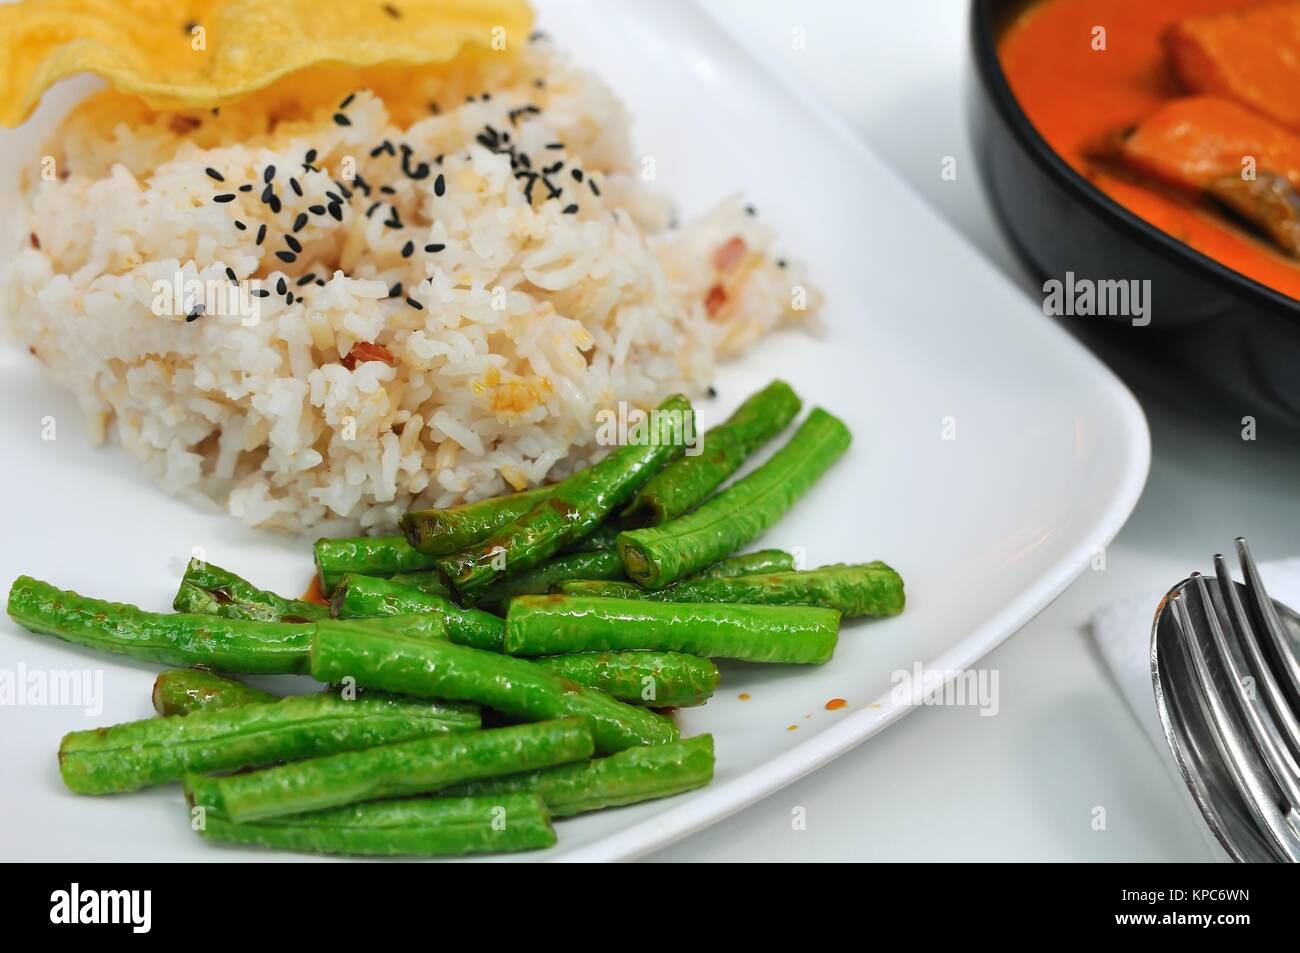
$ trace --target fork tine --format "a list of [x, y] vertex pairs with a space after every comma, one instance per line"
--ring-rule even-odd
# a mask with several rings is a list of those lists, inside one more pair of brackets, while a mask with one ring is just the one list
[[[1211, 594], [1203, 577], [1197, 576], [1193, 582], [1210, 619], [1211, 638], [1227, 677], [1230, 692], [1262, 758], [1293, 810], [1300, 810], [1300, 785], [1297, 781], [1296, 765], [1268, 710], [1255, 693], [1247, 691], [1245, 683], [1247, 672], [1239, 646], [1243, 631], [1236, 624], [1237, 620], [1228, 614], [1229, 629], [1236, 638], [1235, 642], [1230, 642], [1217, 617]], [[1222, 556], [1217, 553], [1214, 559], [1216, 571], [1226, 570]], [[1224, 578], [1221, 574], [1218, 579], [1221, 584]]]
[[1300, 712], [1300, 660], [1288, 643], [1272, 602], [1268, 595], [1244, 537], [1237, 537], [1235, 544], [1253, 608], [1262, 622], [1268, 644], [1273, 654], [1274, 668], [1281, 671], [1277, 675], [1278, 682], [1293, 712]]
[[1259, 687], [1273, 717], [1273, 723], [1281, 735], [1287, 766], [1294, 777], [1300, 777], [1300, 722], [1284, 696], [1262, 651], [1254, 628], [1241, 602], [1236, 586], [1222, 554], [1215, 554], [1214, 563], [1220, 593], [1239, 642], [1245, 649], [1245, 660]]
[[[1224, 765], [1262, 832], [1268, 832], [1270, 840], [1282, 855], [1293, 861], [1300, 861], [1300, 841], [1279, 808], [1280, 792], [1270, 774], [1262, 768], [1254, 751], [1243, 744], [1241, 735], [1215, 683], [1184, 599], [1175, 599], [1172, 606], [1180, 627], [1187, 637], [1181, 641], [1184, 652], [1188, 655], [1198, 689], [1196, 695]], [[1203, 585], [1198, 589], [1208, 624], [1218, 626]], [[1201, 574], [1193, 574], [1194, 581]]]

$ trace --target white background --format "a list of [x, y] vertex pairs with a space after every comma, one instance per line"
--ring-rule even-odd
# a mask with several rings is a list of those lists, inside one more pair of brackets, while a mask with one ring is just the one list
[[[1205, 860], [1210, 856], [1174, 786], [1107, 675], [1086, 634], [1086, 622], [1095, 608], [1136, 592], [1163, 591], [1194, 569], [1207, 570], [1212, 553], [1229, 549], [1233, 536], [1248, 535], [1257, 558], [1272, 559], [1300, 553], [1300, 451], [1263, 430], [1255, 443], [1243, 443], [1237, 430], [1213, 432], [1170, 402], [1139, 393], [1152, 428], [1153, 464], [1146, 492], [1131, 520], [1107, 553], [1106, 571], [1087, 573], [1043, 613], [984, 661], [1000, 673], [1001, 711], [985, 718], [973, 709], [921, 709], [834, 763], [700, 834], [651, 856], [658, 860]], [[998, 232], [976, 177], [966, 124], [967, 4], [961, 0], [800, 0], [709, 0], [750, 45], [767, 53], [772, 68], [792, 74], [823, 97], [901, 176], [994, 263], [1030, 290], [1032, 285]], [[957, 158], [957, 180], [940, 179], [943, 156]], [[1107, 830], [1092, 830], [1093, 807], [1106, 808]], [[806, 811], [807, 829], [792, 831], [792, 810]], [[793, 28], [805, 29], [806, 50], [792, 50]]]

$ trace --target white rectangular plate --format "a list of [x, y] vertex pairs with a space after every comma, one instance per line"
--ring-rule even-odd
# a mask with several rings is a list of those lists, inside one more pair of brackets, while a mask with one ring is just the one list
[[[654, 157], [660, 183], [689, 215], [738, 188], [778, 227], [791, 254], [807, 259], [827, 298], [824, 338], [782, 333], [718, 374], [719, 398], [701, 407], [710, 424], [774, 375], [788, 379], [807, 401], [844, 417], [856, 439], [847, 457], [761, 543], [802, 550], [808, 565], [884, 558], [907, 579], [908, 609], [894, 620], [845, 624], [836, 658], [821, 668], [724, 664], [722, 688], [707, 706], [678, 714], [684, 733], [713, 732], [718, 758], [715, 783], [693, 794], [561, 822], [559, 847], [530, 857], [599, 860], [631, 858], [709, 824], [816, 768], [878, 731], [909, 709], [891, 700], [891, 673], [921, 664], [943, 672], [969, 667], [1055, 597], [1117, 532], [1138, 499], [1150, 459], [1145, 420], [1124, 387], [901, 185], [873, 154], [806, 96], [783, 85], [701, 10], [686, 2], [543, 2], [540, 26], [613, 85], [632, 109], [638, 147]], [[0, 474], [6, 544], [0, 551], [2, 584], [23, 572], [90, 594], [165, 609], [191, 549], [201, 546], [212, 560], [289, 595], [302, 590], [312, 571], [306, 544], [243, 528], [224, 515], [197, 510], [161, 494], [119, 449], [91, 450], [75, 405], [12, 346], [0, 358], [0, 443], [7, 456]], [[121, 661], [28, 633], [0, 621], [0, 671], [102, 670], [103, 711], [41, 706], [1, 707], [0, 851], [12, 859], [187, 859], [209, 861], [293, 856], [205, 845], [192, 832], [175, 786], [112, 799], [76, 797], [62, 789], [54, 755], [63, 732], [148, 716], [154, 667]], [[57, 420], [57, 440], [42, 440], [44, 417]], [[7, 147], [36, 132], [25, 128], [0, 140]], [[824, 708], [834, 697], [848, 700], [839, 711]], [[878, 81], [862, 63], [860, 81]]]

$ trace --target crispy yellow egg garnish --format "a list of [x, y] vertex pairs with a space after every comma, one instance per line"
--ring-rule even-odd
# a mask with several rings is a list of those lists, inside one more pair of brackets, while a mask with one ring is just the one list
[[0, 7], [0, 125], [17, 126], [32, 112], [46, 88], [68, 75], [87, 72], [105, 77], [118, 92], [136, 96], [157, 111], [217, 107], [268, 87], [278, 79], [311, 67], [398, 65], [412, 66], [448, 62], [467, 45], [504, 53], [525, 42], [534, 16], [523, 0], [161, 0], [28, 0]]

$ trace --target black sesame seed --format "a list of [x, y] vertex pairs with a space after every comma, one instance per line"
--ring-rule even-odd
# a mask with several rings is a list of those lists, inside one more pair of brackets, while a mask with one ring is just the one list
[[304, 157], [304, 162], [309, 165], [315, 162], [318, 154], [316, 149], [312, 148], [307, 151]]
[[265, 289], [255, 289], [252, 293], [255, 297], [264, 298], [269, 297], [270, 292]]
[[423, 305], [409, 296], [405, 300], [408, 305], [418, 310], [423, 310]]
[[401, 256], [408, 259], [414, 252], [414, 245], [413, 241], [408, 240], [401, 249]]
[[302, 244], [292, 235], [285, 235], [285, 243], [293, 252], [298, 253], [302, 251]]
[[233, 201], [237, 196], [233, 193], [225, 193], [214, 196], [213, 202], [224, 204]]
[[291, 305], [294, 303], [294, 296], [290, 291], [285, 293], [286, 304]]
[[541, 89], [545, 88], [545, 80], [541, 78], [538, 78], [533, 81], [533, 86], [536, 88]]
[[390, 155], [395, 155], [395, 150], [390, 140], [383, 140], [380, 145], [372, 149], [370, 153], [370, 157], [377, 157], [386, 152]]
[[482, 101], [487, 102], [491, 100], [491, 94], [485, 91], [481, 95]]
[[243, 222], [237, 219], [234, 223], [237, 230], [243, 231], [247, 229], [247, 225]]
[[560, 150], [564, 148], [563, 143], [559, 142], [553, 142], [548, 144], [544, 147], [549, 150]]
[[424, 251], [427, 253], [436, 253], [444, 250], [446, 244], [440, 243], [431, 243], [424, 246]]
[[271, 183], [275, 176], [276, 169], [274, 165], [268, 165], [264, 171], [263, 176], [263, 181], [268, 184]]
[[281, 211], [282, 205], [281, 201], [278, 196], [272, 195], [269, 202], [269, 206], [273, 213], [277, 214]]
[[338, 126], [351, 126], [351, 121], [344, 113], [334, 113], [333, 120]]
[[326, 282], [322, 279], [317, 279], [316, 281], [316, 285], [323, 287], [325, 286]]
[[193, 309], [189, 312], [185, 318], [186, 322], [193, 322], [205, 312], [205, 305], [200, 303], [195, 305]]
[[385, 13], [392, 18], [397, 19], [401, 19], [401, 14], [400, 10], [391, 4], [383, 4], [382, 8]]
[[396, 194], [396, 190], [393, 187], [386, 185], [380, 187], [380, 191], [382, 194], [391, 195]]
[[383, 203], [380, 201], [375, 201], [372, 205], [368, 207], [364, 213], [366, 217], [370, 217], [376, 209], [378, 209]]
[[542, 171], [547, 175], [552, 175], [561, 170], [564, 165], [564, 161], [557, 161], [557, 162], [548, 167], [544, 167]]
[[391, 298], [397, 298], [402, 296], [403, 292], [403, 285], [399, 282], [391, 286], [388, 295]]
[[253, 184], [244, 184], [238, 187], [238, 191], [242, 193], [250, 193], [253, 189]]
[[267, 231], [267, 224], [260, 224], [256, 237], [255, 244], [257, 245], [261, 245], [265, 238]]
[[440, 173], [435, 180], [434, 185], [434, 192], [436, 196], [441, 197], [445, 195], [446, 187], [445, 179], [444, 175]]
[[354, 92], [345, 97], [339, 105], [339, 110], [346, 109], [353, 102], [356, 94]]
[[315, 278], [315, 273], [308, 273], [300, 277], [295, 283], [297, 287], [301, 287], [311, 283]]
[[439, 115], [440, 111], [438, 104], [436, 102], [430, 101], [428, 105], [430, 110], [431, 114], [435, 115]]
[[343, 198], [338, 194], [332, 191], [327, 190], [325, 194], [331, 201], [336, 202], [342, 202]]
[[745, 213], [750, 216], [756, 216], [757, 212], [756, 208], [751, 204], [747, 204], [744, 209]]
[[269, 184], [267, 184], [260, 196], [260, 200], [264, 203], [269, 203], [274, 197], [274, 192], [273, 187]]
[[291, 177], [289, 181], [291, 187], [297, 196], [303, 196], [303, 191], [300, 185], [296, 179]]
[[218, 182], [224, 182], [225, 180], [224, 176], [214, 168], [209, 167], [204, 170], [208, 176]]
[[277, 293], [282, 295], [286, 293], [287, 289], [287, 284], [285, 278], [281, 277], [277, 282], [276, 289]]
[[563, 209], [563, 214], [574, 214], [578, 212], [579, 208], [577, 204], [570, 204]]
[[718, 391], [714, 386], [710, 385], [707, 389], [707, 396], [712, 399], [718, 397]]
[[307, 213], [299, 213], [296, 218], [293, 227], [293, 231], [296, 232], [300, 231], [308, 223], [308, 217]]
[[336, 203], [333, 203], [328, 206], [328, 213], [339, 222], [343, 220], [342, 210], [340, 205]]
[[599, 197], [601, 193], [598, 187], [594, 178], [588, 176], [588, 183], [590, 188], [594, 195]]
[[287, 263], [293, 263], [297, 257], [294, 253], [286, 251], [279, 251], [275, 253], [279, 259]]
[[309, 212], [316, 215], [324, 215], [326, 212], [325, 206], [317, 204], [315, 205], [309, 206]]
[[579, 168], [573, 168], [571, 171], [571, 175], [574, 180], [580, 183], [583, 181], [583, 171]]
[[777, 259], [776, 264], [778, 268], [784, 269], [787, 267], [787, 263], [785, 259]]
[[198, 22], [190, 20], [192, 21], [186, 21], [183, 25], [183, 32], [187, 34], [192, 34], [193, 30], [198, 27]]
[[232, 283], [237, 283], [237, 278], [236, 274], [231, 267], [227, 266], [225, 270], [226, 275]]

